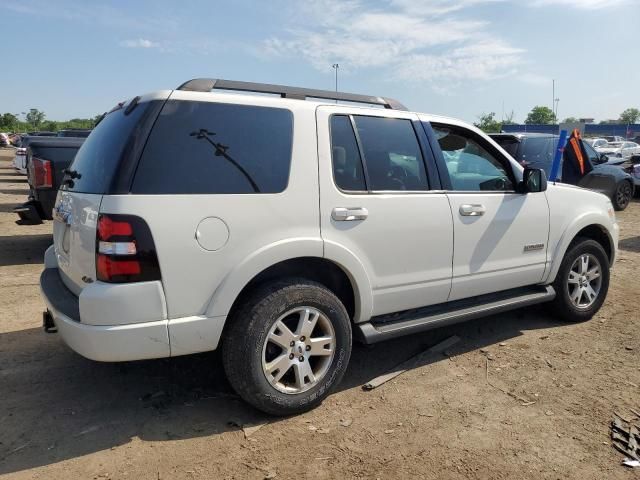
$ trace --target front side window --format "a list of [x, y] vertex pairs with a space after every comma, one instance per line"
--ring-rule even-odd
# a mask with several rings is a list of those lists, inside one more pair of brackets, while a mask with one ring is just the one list
[[509, 163], [505, 160], [500, 159], [498, 153], [489, 151], [490, 145], [477, 134], [461, 127], [431, 123], [433, 130], [442, 151], [451, 182], [453, 191], [514, 191], [514, 180]]
[[168, 100], [163, 108], [149, 137], [139, 164], [131, 191], [140, 194], [223, 194], [278, 193], [284, 191], [288, 183], [292, 151], [293, 123], [292, 113], [285, 109], [217, 103]]

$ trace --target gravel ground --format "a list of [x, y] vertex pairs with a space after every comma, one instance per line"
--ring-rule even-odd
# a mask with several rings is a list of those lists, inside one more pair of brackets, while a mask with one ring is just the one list
[[[292, 478], [565, 479], [640, 478], [640, 471], [621, 467], [622, 456], [609, 445], [609, 425], [614, 411], [633, 418], [629, 409], [640, 410], [640, 319], [638, 300], [640, 256], [640, 203], [637, 199], [619, 217], [621, 228], [620, 256], [612, 274], [611, 288], [604, 308], [588, 323], [570, 325], [559, 323], [542, 307], [525, 309], [376, 345], [372, 348], [356, 345], [348, 373], [340, 387], [315, 411], [285, 419], [271, 419], [240, 402], [226, 382], [216, 352], [174, 359], [105, 365], [84, 359], [67, 348], [56, 335], [47, 335], [40, 330], [43, 305], [38, 289], [44, 249], [51, 243], [51, 222], [36, 226], [16, 226], [12, 207], [26, 199], [27, 181], [10, 167], [11, 149], [0, 150], [0, 477], [61, 479]], [[462, 340], [438, 359], [424, 364], [371, 392], [362, 391], [361, 384], [454, 333]]]

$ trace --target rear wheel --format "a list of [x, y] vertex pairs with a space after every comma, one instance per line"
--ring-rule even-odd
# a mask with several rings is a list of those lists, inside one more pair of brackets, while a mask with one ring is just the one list
[[631, 183], [625, 180], [623, 181], [617, 186], [613, 201], [614, 208], [619, 211], [626, 209], [630, 202], [633, 195], [633, 187]]
[[345, 308], [337, 297], [324, 286], [307, 280], [290, 280], [258, 289], [240, 309], [229, 320], [231, 324], [224, 337], [222, 349], [224, 368], [231, 385], [244, 400], [261, 410], [274, 415], [287, 415], [303, 412], [317, 406], [340, 381], [347, 367], [351, 350], [351, 324]]
[[577, 238], [569, 248], [562, 262], [554, 283], [556, 297], [552, 304], [554, 312], [565, 320], [572, 322], [584, 321], [593, 317], [601, 307], [606, 297], [609, 284], [609, 263], [606, 253], [599, 243], [591, 239]]

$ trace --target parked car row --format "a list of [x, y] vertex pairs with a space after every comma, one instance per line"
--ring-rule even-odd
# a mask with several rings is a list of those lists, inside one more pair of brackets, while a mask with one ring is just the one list
[[30, 190], [27, 202], [13, 209], [19, 216], [19, 224], [33, 224], [52, 219], [52, 211], [57, 193], [64, 179], [65, 171], [73, 160], [78, 150], [91, 131], [83, 129], [71, 129], [58, 132], [33, 132], [20, 138], [16, 149], [13, 163], [14, 167], [18, 172], [27, 175]]
[[[586, 168], [584, 174], [575, 179], [563, 179], [562, 171], [569, 150], [566, 149], [561, 162], [558, 180], [602, 193], [610, 198], [616, 210], [624, 210], [629, 204], [634, 193], [634, 179], [630, 174], [618, 166], [613, 166], [586, 141], [582, 141], [581, 146], [585, 155]], [[549, 177], [558, 142], [559, 136], [548, 134], [524, 133], [508, 134], [503, 133], [489, 135], [513, 156], [521, 165], [543, 169]]]
[[596, 150], [602, 157], [602, 163], [607, 163], [617, 165], [629, 160], [633, 155], [640, 154], [640, 144], [634, 141], [630, 141], [618, 136], [607, 136], [599, 138], [588, 138], [583, 141], [588, 144]]

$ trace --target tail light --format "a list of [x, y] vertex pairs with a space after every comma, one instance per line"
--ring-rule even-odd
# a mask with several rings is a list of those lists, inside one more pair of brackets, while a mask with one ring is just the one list
[[149, 227], [143, 219], [137, 216], [116, 214], [100, 214], [97, 223], [96, 256], [96, 263], [97, 279], [104, 282], [115, 283], [122, 283], [161, 280], [161, 275], [154, 243]]
[[50, 161], [37, 158], [33, 156], [32, 160], [34, 176], [34, 188], [51, 188], [53, 184], [52, 165]]

